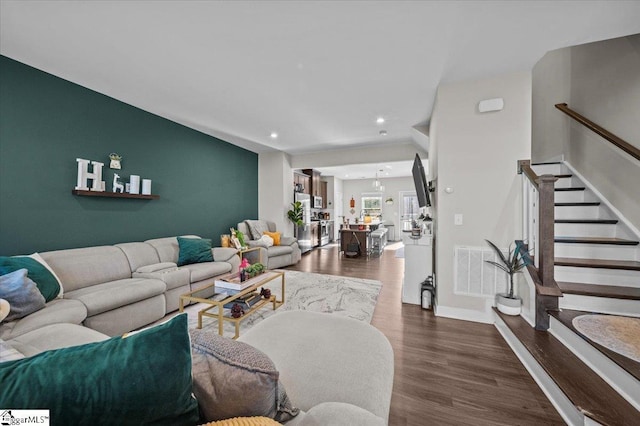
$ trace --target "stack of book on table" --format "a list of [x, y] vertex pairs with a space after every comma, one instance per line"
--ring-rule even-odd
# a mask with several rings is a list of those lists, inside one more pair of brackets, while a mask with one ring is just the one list
[[[241, 283], [236, 273], [235, 275], [225, 280], [215, 280], [215, 292], [219, 294], [216, 299], [222, 298], [220, 295], [227, 295], [229, 296], [234, 295], [250, 287], [254, 283], [250, 280], [247, 280]], [[233, 301], [224, 305], [224, 308], [229, 309], [235, 304], [239, 304], [244, 309], [248, 309], [262, 299], [257, 292], [252, 292], [239, 297]]]

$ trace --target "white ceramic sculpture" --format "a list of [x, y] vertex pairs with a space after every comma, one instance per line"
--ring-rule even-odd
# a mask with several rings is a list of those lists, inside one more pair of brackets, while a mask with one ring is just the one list
[[124, 191], [124, 186], [122, 183], [118, 182], [118, 180], [120, 177], [118, 174], [114, 173], [113, 185], [113, 189], [111, 190], [115, 193], [118, 192], [123, 193]]

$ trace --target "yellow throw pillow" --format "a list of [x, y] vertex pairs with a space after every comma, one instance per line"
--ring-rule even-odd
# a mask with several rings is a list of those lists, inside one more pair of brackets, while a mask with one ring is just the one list
[[273, 426], [280, 425], [282, 424], [270, 418], [266, 417], [235, 417], [235, 418], [218, 421], [211, 422], [201, 426]]
[[279, 246], [280, 244], [281, 233], [279, 232], [270, 232], [267, 231], [263, 232], [263, 235], [267, 235], [273, 239], [274, 241], [274, 246]]

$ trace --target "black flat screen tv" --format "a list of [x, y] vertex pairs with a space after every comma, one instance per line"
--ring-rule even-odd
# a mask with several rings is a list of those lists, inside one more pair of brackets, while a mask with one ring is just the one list
[[418, 201], [419, 207], [430, 207], [431, 205], [426, 177], [424, 168], [421, 160], [418, 154], [416, 154], [412, 170], [413, 177]]

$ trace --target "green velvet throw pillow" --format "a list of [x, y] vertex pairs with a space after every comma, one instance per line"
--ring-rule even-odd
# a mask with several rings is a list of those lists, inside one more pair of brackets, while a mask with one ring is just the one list
[[49, 351], [25, 359], [0, 363], [0, 399], [3, 407], [19, 409], [50, 409], [51, 424], [132, 425], [193, 425], [199, 422], [197, 401], [192, 397], [191, 356], [186, 314], [182, 314], [163, 324], [123, 337], [114, 337], [105, 341]]
[[22, 269], [28, 269], [28, 278], [35, 282], [39, 290], [42, 294], [47, 302], [56, 298], [60, 292], [60, 284], [55, 276], [44, 265], [33, 258], [28, 256], [16, 256], [10, 257], [0, 256], [0, 275], [4, 275]]
[[177, 237], [179, 248], [179, 256], [177, 264], [180, 266], [190, 264], [206, 262], [212, 262], [214, 261], [211, 249], [212, 249], [212, 241], [208, 239], [193, 238]]

